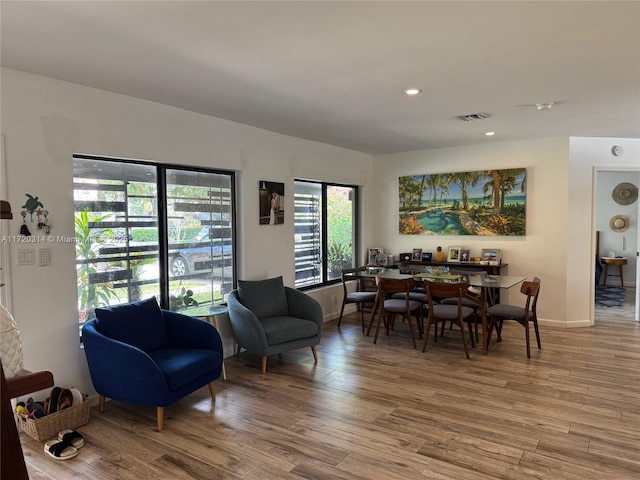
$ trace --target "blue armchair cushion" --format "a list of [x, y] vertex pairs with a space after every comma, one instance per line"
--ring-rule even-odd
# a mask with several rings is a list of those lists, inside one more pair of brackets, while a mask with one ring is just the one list
[[261, 319], [260, 320], [267, 338], [267, 343], [272, 346], [304, 338], [315, 337], [318, 333], [319, 328], [317, 323], [309, 320], [286, 316], [278, 316]]
[[154, 361], [163, 374], [171, 391], [177, 390], [190, 382], [194, 379], [211, 372], [213, 366], [221, 364], [221, 358], [219, 353], [211, 350], [192, 349], [167, 348], [154, 351], [148, 354], [150, 358]]
[[238, 292], [241, 303], [252, 312], [259, 319], [269, 317], [284, 316], [288, 315], [288, 305], [282, 276], [258, 281], [238, 281]]
[[157, 350], [168, 345], [168, 331], [161, 311], [154, 296], [153, 297], [149, 299], [105, 308], [99, 308], [95, 310], [98, 330], [111, 338], [136, 347], [146, 352]]

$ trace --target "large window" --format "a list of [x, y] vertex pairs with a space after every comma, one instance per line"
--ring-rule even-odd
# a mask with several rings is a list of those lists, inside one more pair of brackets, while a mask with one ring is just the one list
[[315, 286], [330, 283], [340, 278], [342, 269], [355, 266], [355, 259], [359, 257], [356, 250], [357, 242], [357, 201], [358, 187], [297, 180], [294, 185], [295, 229], [295, 285], [299, 288]]
[[221, 304], [235, 285], [234, 238], [234, 174], [227, 172], [217, 172], [135, 162], [118, 161], [79, 156], [74, 158], [74, 189], [79, 323], [93, 317], [95, 308], [157, 296], [163, 308], [177, 310], [191, 306]]

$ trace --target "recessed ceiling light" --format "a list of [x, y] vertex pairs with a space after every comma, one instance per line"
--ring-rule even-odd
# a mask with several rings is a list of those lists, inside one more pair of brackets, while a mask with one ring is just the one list
[[488, 136], [493, 136], [497, 133], [496, 132], [490, 131], [491, 132], [486, 132], [485, 135]]
[[409, 88], [402, 91], [407, 95], [412, 96], [420, 94], [422, 91], [422, 89], [414, 88]]
[[550, 103], [542, 103], [536, 104], [536, 107], [538, 111], [540, 111], [550, 109], [554, 106], [554, 103], [552, 102], [548, 102]]

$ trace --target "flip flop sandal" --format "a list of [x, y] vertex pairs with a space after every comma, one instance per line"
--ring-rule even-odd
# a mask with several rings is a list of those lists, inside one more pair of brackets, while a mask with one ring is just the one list
[[78, 450], [70, 444], [64, 441], [52, 440], [53, 441], [46, 442], [44, 446], [44, 452], [51, 457], [57, 460], [67, 460], [77, 456]]
[[60, 391], [58, 399], [57, 410], [58, 411], [71, 407], [73, 403], [73, 395], [71, 390], [65, 388]]
[[58, 439], [69, 444], [70, 444], [77, 449], [81, 448], [85, 443], [83, 436], [79, 432], [72, 430], [64, 430], [58, 433]]

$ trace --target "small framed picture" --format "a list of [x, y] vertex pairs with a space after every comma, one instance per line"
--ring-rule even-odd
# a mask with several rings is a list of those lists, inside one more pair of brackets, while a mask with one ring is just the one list
[[461, 247], [457, 246], [453, 247], [449, 247], [448, 251], [447, 262], [460, 262], [460, 255]]
[[368, 260], [367, 264], [370, 265], [380, 265], [380, 255], [383, 254], [383, 248], [378, 247], [368, 248]]
[[460, 262], [467, 262], [467, 263], [471, 261], [470, 254], [470, 249], [461, 249], [460, 252]]
[[387, 266], [388, 264], [388, 255], [383, 253], [381, 253], [378, 258], [379, 262], [379, 265], [383, 266]]
[[422, 259], [422, 249], [420, 248], [414, 248], [412, 254], [412, 260], [417, 261], [421, 261]]
[[482, 249], [481, 262], [487, 262], [491, 265], [499, 265], [501, 258], [501, 249]]
[[425, 262], [431, 262], [432, 260], [432, 253], [430, 252], [422, 252], [422, 261]]

